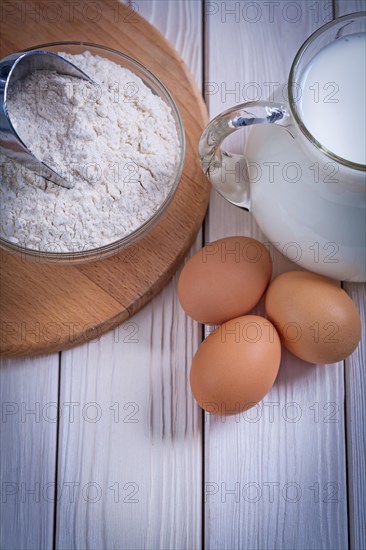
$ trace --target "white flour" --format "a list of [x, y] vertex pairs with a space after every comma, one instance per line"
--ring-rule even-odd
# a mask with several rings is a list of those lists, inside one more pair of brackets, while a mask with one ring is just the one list
[[86, 52], [80, 55], [60, 54], [80, 68], [98, 83], [99, 87], [83, 80], [47, 71], [38, 71], [22, 81], [21, 86], [14, 87], [9, 98], [9, 114], [18, 134], [38, 158], [45, 161], [63, 175], [73, 179], [75, 186], [72, 190], [62, 188], [27, 170], [1, 155], [2, 173], [0, 211], [0, 235], [11, 242], [37, 250], [63, 252], [90, 249], [116, 241], [139, 227], [157, 210], [171, 189], [180, 155], [180, 146], [174, 121], [170, 108], [158, 97], [133, 73], [104, 58]]

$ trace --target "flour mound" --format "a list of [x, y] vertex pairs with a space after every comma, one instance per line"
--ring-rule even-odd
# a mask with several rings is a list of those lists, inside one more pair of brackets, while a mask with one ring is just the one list
[[59, 53], [90, 76], [97, 84], [49, 71], [37, 71], [17, 84], [9, 91], [8, 108], [11, 120], [19, 136], [35, 155], [76, 184], [71, 190], [60, 187], [33, 173], [1, 154], [2, 178], [0, 189], [0, 236], [9, 241], [31, 249], [43, 251], [71, 252], [90, 249], [111, 243], [128, 235], [138, 228], [156, 212], [171, 190], [181, 153], [177, 130], [170, 108], [157, 96], [132, 72], [104, 58], [86, 52], [79, 55]]

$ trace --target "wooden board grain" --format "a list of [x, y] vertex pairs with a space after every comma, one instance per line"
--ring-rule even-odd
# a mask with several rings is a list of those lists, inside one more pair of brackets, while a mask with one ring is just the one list
[[[150, 232], [133, 247], [133, 253], [128, 249], [109, 259], [76, 266], [44, 265], [6, 254], [2, 254], [1, 285], [1, 326], [7, 332], [1, 339], [1, 352], [3, 357], [11, 357], [38, 354], [64, 349], [85, 341], [108, 330], [132, 315], [161, 290], [174, 273], [191, 246], [202, 222], [208, 203], [209, 186], [202, 175], [197, 156], [197, 143], [207, 119], [206, 111], [202, 98], [194, 81], [183, 61], [160, 33], [138, 14], [135, 10], [111, 0], [93, 3], [92, 8], [86, 3], [74, 3], [71, 15], [66, 5], [61, 3], [57, 15], [53, 12], [54, 2], [44, 3], [45, 8], [32, 10], [26, 1], [13, 4], [5, 10], [1, 56], [40, 43], [62, 40], [91, 41], [117, 49], [136, 58], [158, 76], [171, 92], [182, 116], [187, 142], [184, 170], [177, 192], [162, 219]], [[35, 326], [38, 331], [35, 338], [23, 336], [24, 330], [28, 335]], [[55, 18], [51, 25], [50, 16]]]
[[[190, 549], [201, 549], [202, 533], [202, 416], [191, 395], [189, 387], [189, 371], [191, 360], [201, 338], [201, 330], [197, 323], [187, 318], [179, 306], [176, 294], [177, 273], [161, 293], [131, 319], [96, 341], [62, 352], [61, 371], [60, 409], [66, 412], [65, 403], [76, 403], [74, 423], [70, 422], [66, 413], [60, 421], [58, 473], [60, 486], [71, 480], [80, 483], [73, 502], [69, 502], [66, 494], [57, 504], [56, 548], [65, 549], [83, 548]], [[138, 1], [140, 13], [163, 32], [191, 68], [199, 87], [202, 79], [202, 53], [201, 2]], [[96, 483], [101, 499], [94, 503], [83, 498], [82, 488], [91, 482]], [[82, 408], [94, 402], [102, 416], [94, 423], [83, 418]], [[202, 245], [200, 235], [193, 250], [197, 250]], [[89, 409], [90, 418], [97, 409], [91, 405]]]
[[[205, 417], [205, 474], [204, 494], [206, 547], [212, 549], [272, 550], [345, 549], [348, 544], [343, 364], [312, 366], [296, 358], [284, 349], [279, 376], [273, 388], [258, 406], [244, 414], [229, 418]], [[209, 4], [206, 20], [208, 36], [206, 46], [207, 57], [206, 90], [210, 118], [238, 103], [252, 99], [265, 99], [270, 85], [277, 86], [286, 81], [291, 61], [304, 40], [318, 27], [332, 18], [333, 7], [331, 2], [292, 2], [260, 3], [261, 9], [255, 8], [231, 2]], [[229, 235], [248, 235], [267, 242], [251, 214], [237, 209], [212, 193], [205, 234], [207, 242]], [[273, 250], [274, 274], [299, 268]], [[245, 132], [238, 132], [229, 139], [229, 151], [242, 153], [245, 141]], [[263, 316], [263, 303], [255, 310]], [[296, 236], [290, 236], [289, 240], [296, 240]]]

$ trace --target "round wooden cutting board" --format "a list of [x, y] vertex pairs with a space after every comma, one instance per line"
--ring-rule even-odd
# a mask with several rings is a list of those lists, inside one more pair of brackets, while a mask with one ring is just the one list
[[202, 174], [197, 155], [198, 140], [207, 121], [206, 107], [190, 73], [176, 52], [159, 32], [132, 9], [115, 1], [106, 0], [92, 3], [56, 3], [37, 3], [38, 8], [32, 11], [27, 9], [27, 2], [16, 2], [4, 8], [0, 57], [42, 43], [56, 41], [86, 41], [107, 46], [128, 54], [141, 62], [155, 74], [169, 89], [181, 113], [186, 134], [187, 145], [185, 166], [178, 190], [162, 219], [147, 236], [128, 249], [106, 260], [80, 265], [57, 265], [36, 263], [1, 251], [0, 305], [1, 309], [1, 336], [0, 349], [2, 357], [14, 357], [58, 351], [97, 337], [130, 317], [159, 292], [175, 272], [189, 249], [200, 227], [208, 204], [209, 186]]

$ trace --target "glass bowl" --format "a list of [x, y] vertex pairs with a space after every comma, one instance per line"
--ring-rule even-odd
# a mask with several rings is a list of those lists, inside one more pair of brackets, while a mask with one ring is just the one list
[[38, 250], [21, 246], [0, 237], [0, 247], [4, 250], [38, 262], [76, 264], [104, 259], [125, 249], [130, 245], [145, 236], [159, 220], [166, 210], [176, 192], [182, 174], [185, 156], [185, 137], [182, 120], [177, 107], [171, 95], [162, 82], [150, 71], [139, 62], [131, 57], [108, 47], [86, 42], [55, 42], [43, 44], [28, 48], [24, 51], [43, 49], [54, 53], [63, 52], [73, 54], [78, 54], [88, 51], [93, 54], [104, 57], [129, 70], [139, 77], [152, 92], [160, 97], [170, 108], [175, 123], [180, 146], [180, 157], [173, 176], [171, 187], [166, 197], [155, 212], [141, 225], [129, 234], [113, 242], [102, 246], [81, 251], [75, 251], [71, 250], [67, 252]]

